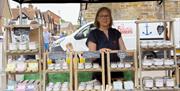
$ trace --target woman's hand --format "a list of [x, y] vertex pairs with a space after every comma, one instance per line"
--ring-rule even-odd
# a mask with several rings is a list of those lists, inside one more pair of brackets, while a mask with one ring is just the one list
[[111, 49], [107, 48], [104, 48], [100, 49], [100, 52], [102, 52], [106, 53], [111, 51]]

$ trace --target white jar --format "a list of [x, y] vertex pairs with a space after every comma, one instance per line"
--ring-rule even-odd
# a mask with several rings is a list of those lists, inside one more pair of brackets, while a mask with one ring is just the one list
[[175, 85], [175, 80], [172, 78], [165, 78], [164, 81], [165, 79], [165, 83], [167, 87], [174, 87]]
[[124, 68], [125, 66], [123, 62], [120, 62], [117, 64], [118, 68]]
[[93, 63], [93, 68], [96, 68], [94, 69], [100, 68], [100, 65], [97, 63]]
[[144, 87], [148, 88], [152, 88], [154, 86], [153, 81], [154, 80], [150, 77], [144, 77], [143, 80]]
[[142, 63], [143, 66], [152, 66], [153, 64], [153, 60], [151, 59], [144, 59]]
[[55, 65], [56, 64], [49, 64], [48, 66], [48, 70], [53, 70]]
[[174, 65], [174, 60], [172, 59], [165, 59], [164, 64], [165, 65], [167, 66]]
[[92, 63], [85, 63], [85, 69], [89, 69], [92, 68]]
[[124, 81], [124, 89], [129, 90], [134, 89], [134, 85], [133, 81]]
[[65, 62], [63, 62], [62, 67], [62, 69], [68, 69], [68, 64]]
[[164, 63], [163, 59], [153, 59], [154, 61], [154, 65], [158, 66], [162, 66]]
[[122, 81], [114, 81], [113, 84], [113, 90], [122, 90], [123, 88], [123, 86]]
[[94, 88], [96, 90], [101, 90], [101, 85], [95, 85]]
[[17, 44], [15, 43], [9, 43], [9, 50], [14, 51], [15, 51], [19, 48], [17, 48]]
[[165, 46], [170, 47], [171, 47], [173, 43], [170, 41], [165, 41]]
[[36, 42], [29, 42], [29, 48], [30, 50], [34, 50], [37, 49], [37, 45]]
[[117, 63], [113, 62], [111, 62], [111, 68], [117, 68]]
[[85, 90], [85, 85], [79, 85], [79, 88], [77, 89], [81, 90]]
[[161, 77], [157, 77], [155, 78], [154, 79], [156, 88], [157, 87], [163, 87], [164, 85], [164, 79]]
[[126, 63], [124, 64], [125, 68], [130, 68], [131, 66], [131, 64], [130, 63]]
[[141, 48], [147, 48], [148, 47], [148, 43], [146, 42], [141, 42], [140, 45]]
[[84, 63], [78, 63], [78, 69], [84, 69]]
[[55, 70], [60, 70], [62, 68], [61, 64], [55, 64]]
[[17, 49], [22, 50], [27, 50], [28, 48], [27, 47], [27, 43], [25, 42], [20, 42], [19, 44], [19, 48]]
[[93, 88], [93, 84], [87, 84], [86, 86], [86, 90], [92, 90]]

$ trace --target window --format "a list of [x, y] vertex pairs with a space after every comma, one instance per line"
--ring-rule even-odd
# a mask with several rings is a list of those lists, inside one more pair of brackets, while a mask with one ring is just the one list
[[91, 25], [87, 26], [77, 33], [74, 37], [77, 41], [78, 40], [82, 39], [87, 38], [90, 31], [96, 28], [94, 26], [93, 24], [89, 24]]
[[27, 18], [23, 13], [22, 17], [22, 21], [21, 21], [23, 25], [26, 25], [27, 23]]

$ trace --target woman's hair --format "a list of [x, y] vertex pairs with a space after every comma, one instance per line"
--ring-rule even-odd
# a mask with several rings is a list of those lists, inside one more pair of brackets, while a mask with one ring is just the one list
[[109, 27], [112, 26], [112, 22], [113, 22], [112, 18], [111, 11], [109, 8], [105, 7], [101, 7], [101, 9], [100, 7], [96, 14], [95, 21], [94, 22], [95, 26], [99, 28], [100, 26], [98, 19], [99, 15], [99, 13], [105, 10], [106, 11], [109, 13], [110, 21]]

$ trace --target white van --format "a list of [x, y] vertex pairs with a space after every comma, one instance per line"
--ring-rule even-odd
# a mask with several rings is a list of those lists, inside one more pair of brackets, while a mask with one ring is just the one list
[[[56, 49], [54, 50], [66, 50], [66, 44], [68, 43], [72, 43], [73, 47], [75, 51], [88, 51], [88, 49], [85, 43], [86, 43], [87, 37], [90, 31], [94, 29], [95, 28], [93, 24], [93, 22], [90, 22], [80, 28], [70, 35], [59, 39], [54, 42], [53, 43], [52, 47]], [[128, 50], [131, 50], [136, 49], [136, 25], [135, 21], [137, 20], [118, 20], [113, 22], [113, 27], [117, 29], [122, 33], [122, 37]], [[143, 23], [139, 25], [140, 33], [140, 38], [151, 38], [162, 39], [164, 35], [164, 32], [160, 33], [157, 32], [157, 27], [163, 25], [163, 23]], [[177, 30], [176, 27], [175, 29]], [[177, 45], [179, 45], [178, 43]], [[180, 21], [179, 22], [180, 24]]]

